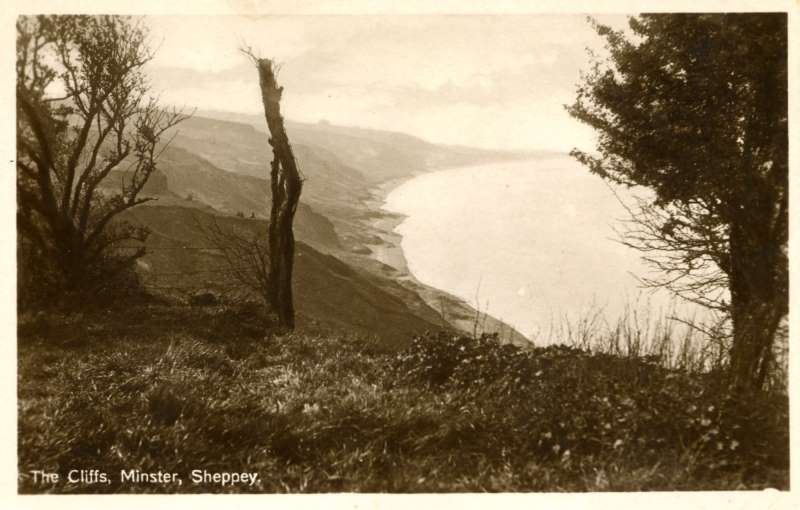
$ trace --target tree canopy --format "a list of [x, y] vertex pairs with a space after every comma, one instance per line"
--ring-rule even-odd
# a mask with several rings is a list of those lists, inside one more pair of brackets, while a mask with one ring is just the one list
[[593, 22], [596, 30], [607, 42], [608, 58], [597, 59], [578, 85], [576, 101], [566, 108], [572, 116], [594, 128], [599, 138], [596, 153], [574, 150], [572, 154], [597, 175], [617, 184], [646, 187], [654, 192], [654, 199], [633, 211], [635, 226], [626, 242], [646, 252], [647, 259], [664, 272], [665, 278], [650, 283], [661, 284], [699, 303], [725, 311], [732, 323], [731, 367], [736, 387], [759, 387], [768, 368], [776, 329], [788, 310], [788, 130], [787, 19], [786, 14], [742, 14], [653, 14], [629, 18], [629, 31], [616, 30]]

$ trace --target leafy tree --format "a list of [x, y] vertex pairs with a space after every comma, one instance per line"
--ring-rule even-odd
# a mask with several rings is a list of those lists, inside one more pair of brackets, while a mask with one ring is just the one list
[[[17, 110], [17, 215], [21, 255], [39, 274], [51, 277], [45, 284], [68, 292], [93, 290], [132, 264], [144, 251], [140, 245], [147, 233], [116, 218], [125, 210], [152, 199], [139, 196], [145, 184], [156, 168], [156, 161], [164, 145], [161, 141], [163, 133], [185, 118], [180, 112], [163, 110], [148, 93], [148, 84], [142, 67], [154, 56], [147, 46], [147, 31], [133, 19], [116, 16], [21, 16], [17, 22], [16, 100]], [[125, 243], [139, 246], [122, 254]], [[110, 182], [122, 182], [114, 188]]]
[[575, 102], [566, 108], [574, 117], [594, 128], [599, 135], [596, 154], [575, 150], [571, 153], [594, 173], [617, 184], [650, 188], [655, 197], [633, 211], [635, 227], [627, 238], [629, 244], [645, 251], [647, 259], [665, 272], [665, 278], [650, 283], [663, 285], [697, 302], [724, 310], [731, 319], [733, 337], [730, 358], [732, 386], [743, 391], [760, 387], [768, 370], [776, 332], [788, 309], [788, 151], [787, 18], [785, 14], [654, 14], [630, 18], [631, 34], [594, 23], [595, 29], [607, 42], [608, 58], [595, 60], [592, 70], [582, 76]]

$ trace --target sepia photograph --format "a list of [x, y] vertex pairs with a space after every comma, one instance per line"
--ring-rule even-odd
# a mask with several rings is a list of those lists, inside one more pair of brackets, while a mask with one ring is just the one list
[[790, 490], [789, 349], [789, 220], [790, 14], [783, 11], [446, 13], [201, 14], [29, 13], [13, 16], [15, 40], [15, 145], [16, 274], [16, 490], [18, 494], [557, 493]]

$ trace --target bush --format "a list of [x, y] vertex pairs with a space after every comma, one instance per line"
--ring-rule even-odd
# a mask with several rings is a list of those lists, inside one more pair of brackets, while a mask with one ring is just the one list
[[55, 309], [70, 311], [90, 309], [97, 306], [107, 307], [109, 303], [140, 301], [150, 299], [135, 269], [136, 259], [120, 253], [107, 253], [86, 267], [84, 275], [77, 286], [69, 286], [59, 268], [55, 267], [52, 260], [44, 256], [21, 238], [18, 243], [17, 272], [18, 307], [20, 311]]
[[416, 337], [408, 350], [396, 358], [395, 373], [410, 383], [423, 384], [435, 391], [457, 391], [483, 403], [483, 411], [492, 410], [496, 422], [509, 422], [509, 427], [529, 438], [524, 447], [537, 457], [555, 459], [603, 456], [636, 458], [657, 464], [665, 449], [673, 450], [690, 463], [696, 476], [714, 476], [721, 472], [738, 471], [755, 477], [760, 468], [788, 469], [788, 402], [785, 395], [774, 393], [747, 399], [730, 395], [722, 377], [714, 372], [693, 374], [661, 367], [652, 360], [596, 354], [560, 345], [523, 350], [511, 345], [500, 345], [491, 337], [474, 338], [441, 334]]

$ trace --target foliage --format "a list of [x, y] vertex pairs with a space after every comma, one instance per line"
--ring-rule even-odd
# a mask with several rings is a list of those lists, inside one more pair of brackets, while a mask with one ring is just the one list
[[788, 311], [788, 156], [787, 19], [786, 14], [666, 14], [644, 15], [630, 19], [630, 33], [595, 24], [596, 31], [607, 41], [608, 59], [597, 61], [578, 87], [576, 100], [567, 111], [598, 132], [598, 155], [574, 149], [572, 154], [596, 174], [616, 184], [647, 187], [655, 196], [632, 207], [630, 228], [623, 236], [624, 242], [644, 252], [646, 258], [663, 276], [644, 283], [670, 288], [680, 296], [727, 313], [732, 321], [733, 344], [730, 360], [736, 388], [743, 390], [760, 389], [769, 369], [773, 342], [782, 318]]
[[[443, 334], [420, 336], [402, 352], [385, 352], [380, 346], [347, 334], [310, 330], [274, 337], [278, 325], [267, 321], [261, 306], [245, 310], [150, 304], [81, 316], [52, 314], [20, 317], [19, 463], [21, 492], [307, 492], [560, 491], [746, 489], [788, 486], [788, 403], [785, 395], [769, 394], [756, 401], [727, 399], [717, 376], [664, 369], [646, 360], [598, 354], [561, 346], [525, 350], [497, 344], [491, 337], [472, 339]], [[34, 486], [29, 474], [30, 469], [63, 470], [83, 467], [105, 470], [112, 476], [111, 485]], [[258, 471], [260, 483], [252, 488], [188, 483], [189, 470]], [[118, 484], [119, 469], [178, 471], [184, 485]]]
[[[116, 16], [21, 16], [17, 22], [17, 217], [21, 243], [25, 248], [26, 262], [33, 272], [48, 277], [42, 286], [90, 294], [109, 277], [127, 268], [144, 253], [140, 245], [147, 232], [124, 222], [115, 221], [119, 213], [151, 199], [139, 196], [150, 175], [163, 148], [162, 137], [166, 131], [185, 118], [180, 112], [163, 110], [148, 93], [148, 84], [142, 68], [154, 56], [147, 46], [147, 31], [134, 20]], [[104, 185], [111, 172], [122, 172], [121, 189], [112, 191]]]

